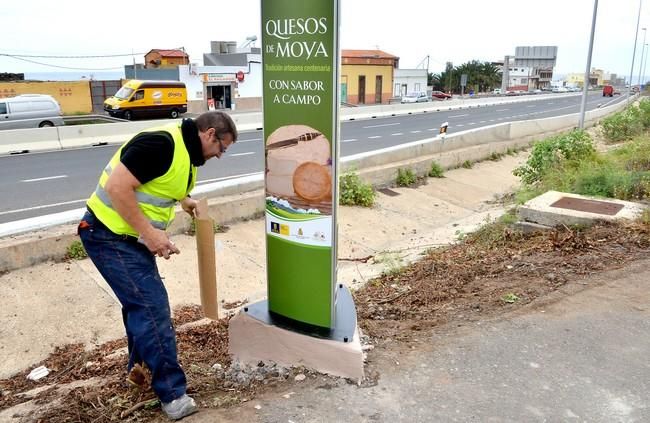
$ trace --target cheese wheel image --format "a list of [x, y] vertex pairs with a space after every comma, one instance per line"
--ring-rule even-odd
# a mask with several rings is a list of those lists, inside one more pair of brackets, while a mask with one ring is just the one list
[[299, 197], [312, 202], [319, 202], [325, 199], [331, 195], [331, 177], [327, 167], [315, 162], [306, 162], [297, 167], [293, 175], [293, 189]]

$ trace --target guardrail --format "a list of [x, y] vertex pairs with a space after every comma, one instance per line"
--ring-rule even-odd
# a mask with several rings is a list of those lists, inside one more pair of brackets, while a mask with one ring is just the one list
[[[117, 121], [113, 123], [86, 125], [73, 125], [50, 128], [43, 128], [8, 130], [0, 131], [0, 155], [49, 150], [57, 150], [76, 147], [120, 143], [129, 139], [138, 132], [158, 124], [151, 121], [127, 121], [100, 115], [88, 115], [76, 117], [66, 117], [66, 120], [87, 119], [91, 116], [96, 116], [105, 120], [112, 119]], [[528, 101], [541, 98], [543, 95], [529, 96], [496, 98], [492, 97], [484, 98], [466, 98], [410, 104], [395, 104], [359, 107], [341, 108], [340, 120], [347, 120], [368, 119], [389, 116], [478, 107], [497, 104], [507, 104]], [[261, 111], [250, 113], [232, 113], [232, 117], [240, 131], [261, 129], [263, 118]], [[553, 94], [548, 96], [554, 98], [561, 96], [574, 96], [580, 94], [572, 93], [570, 94]]]

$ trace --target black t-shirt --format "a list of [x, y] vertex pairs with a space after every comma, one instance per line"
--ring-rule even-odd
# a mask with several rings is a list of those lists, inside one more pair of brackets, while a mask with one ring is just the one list
[[162, 131], [142, 133], [137, 135], [122, 149], [120, 159], [122, 162], [142, 185], [166, 173], [173, 162], [174, 144], [172, 137], [169, 133]]
[[[148, 132], [138, 134], [125, 145], [121, 152], [120, 160], [142, 185], [166, 173], [172, 164], [174, 152], [174, 141], [169, 133], [162, 131]], [[192, 119], [184, 119], [181, 126], [184, 142], [189, 153], [191, 162], [195, 166], [202, 166], [205, 161], [202, 155], [201, 145], [196, 125]], [[188, 186], [192, 176], [190, 171]]]

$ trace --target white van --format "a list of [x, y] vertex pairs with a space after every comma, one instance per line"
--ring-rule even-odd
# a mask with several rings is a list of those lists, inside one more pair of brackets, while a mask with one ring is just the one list
[[61, 108], [57, 101], [52, 96], [37, 94], [25, 94], [14, 97], [6, 98], [0, 98], [0, 129], [16, 129], [45, 127], [60, 126], [64, 125]]

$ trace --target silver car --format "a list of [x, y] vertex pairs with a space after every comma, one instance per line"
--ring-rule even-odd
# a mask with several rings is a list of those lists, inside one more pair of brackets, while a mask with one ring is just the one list
[[37, 94], [25, 94], [14, 97], [6, 98], [0, 98], [0, 129], [18, 129], [60, 126], [64, 125], [61, 108], [59, 104], [52, 96]]

